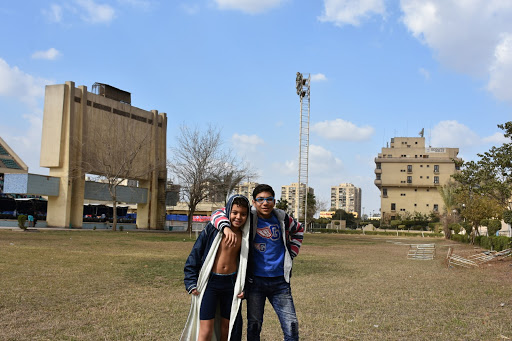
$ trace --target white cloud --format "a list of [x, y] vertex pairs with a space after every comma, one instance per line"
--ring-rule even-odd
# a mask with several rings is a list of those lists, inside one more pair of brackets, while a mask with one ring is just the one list
[[359, 127], [352, 123], [341, 119], [337, 119], [333, 121], [325, 121], [313, 124], [311, 130], [319, 135], [328, 139], [334, 140], [357, 141], [361, 141], [369, 139], [374, 133], [374, 128], [367, 125]]
[[321, 73], [317, 73], [319, 74], [315, 74], [311, 75], [311, 80], [312, 82], [316, 82], [327, 81], [327, 77], [323, 74]]
[[[308, 171], [310, 178], [317, 176], [327, 177], [336, 176], [343, 169], [343, 164], [341, 160], [334, 156], [332, 152], [325, 149], [324, 147], [316, 145], [310, 145], [309, 150], [309, 158], [308, 162], [309, 164]], [[298, 176], [298, 160], [289, 160], [284, 162], [284, 164], [278, 163], [274, 163], [274, 169], [284, 175], [293, 176]]]
[[112, 21], [115, 17], [115, 10], [110, 5], [104, 4], [98, 4], [92, 0], [75, 0], [76, 4], [79, 5], [84, 13], [80, 16], [84, 21], [95, 24], [96, 23], [108, 23]]
[[512, 76], [511, 48], [512, 20], [512, 2], [495, 0], [450, 1], [442, 0], [401, 0], [401, 7], [404, 15], [402, 19], [405, 25], [415, 37], [435, 51], [436, 56], [442, 64], [460, 72], [483, 78], [489, 77], [488, 89], [499, 99], [512, 101], [512, 96], [509, 92]]
[[430, 72], [427, 70], [423, 68], [419, 68], [418, 72], [427, 80], [430, 80]]
[[340, 159], [335, 157], [332, 152], [327, 150], [321, 146], [314, 145], [310, 145], [309, 152], [309, 168], [311, 175], [322, 175], [327, 176], [339, 173], [343, 167], [343, 163]]
[[54, 60], [62, 54], [57, 50], [55, 48], [51, 48], [45, 51], [36, 51], [32, 56], [33, 59], [39, 59]]
[[510, 90], [512, 87], [512, 33], [503, 34], [501, 41], [495, 48], [494, 59], [489, 71], [489, 82], [487, 87], [498, 99], [512, 102], [512, 93]]
[[254, 152], [258, 150], [259, 146], [264, 145], [264, 140], [256, 135], [240, 135], [236, 133], [232, 137], [232, 142], [234, 147], [241, 150], [242, 152], [247, 153]]
[[454, 120], [446, 120], [438, 123], [432, 130], [432, 139], [431, 143], [433, 147], [439, 147], [458, 148], [476, 145], [480, 143], [481, 140], [479, 136], [468, 127]]
[[52, 84], [52, 81], [40, 78], [36, 78], [31, 75], [27, 74], [15, 67], [10, 67], [7, 62], [0, 58], [0, 96], [4, 96], [16, 98], [34, 107], [36, 106], [36, 100], [44, 96], [45, 84]]
[[42, 10], [43, 15], [47, 17], [51, 22], [61, 22], [62, 20], [62, 7], [58, 5], [54, 4], [52, 4], [49, 10], [45, 9]]
[[287, 0], [214, 0], [218, 7], [223, 10], [239, 10], [246, 13], [252, 14], [256, 14], [261, 13], [279, 6]]
[[384, 0], [324, 0], [324, 10], [322, 15], [318, 19], [323, 22], [331, 22], [338, 26], [342, 26], [346, 24], [356, 26], [360, 25], [361, 21], [375, 15], [385, 16], [385, 7]]
[[490, 143], [494, 145], [501, 145], [505, 143], [510, 143], [512, 142], [510, 138], [506, 138], [503, 134], [504, 133], [497, 132], [492, 135], [484, 138], [481, 140], [486, 143]]

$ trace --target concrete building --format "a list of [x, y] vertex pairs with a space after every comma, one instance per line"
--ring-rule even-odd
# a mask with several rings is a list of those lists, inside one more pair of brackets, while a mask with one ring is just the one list
[[[288, 203], [288, 210], [294, 217], [298, 217], [297, 206], [299, 192], [299, 188], [298, 183], [293, 183], [290, 185], [286, 185], [281, 187], [281, 200], [286, 200]], [[308, 189], [308, 193], [314, 194], [314, 189], [310, 187]], [[306, 185], [302, 183], [301, 185], [302, 189], [306, 187]]]
[[341, 209], [349, 213], [356, 213], [356, 217], [361, 217], [361, 203], [362, 199], [361, 197], [362, 193], [361, 189], [349, 183], [343, 183], [339, 185], [331, 187], [331, 208], [335, 210]]
[[56, 187], [52, 193], [43, 193], [48, 196], [48, 225], [59, 227], [82, 227], [84, 199], [107, 201], [112, 199], [103, 184], [85, 181], [85, 174], [91, 174], [111, 178], [122, 178], [138, 181], [138, 188], [119, 186], [117, 190], [117, 202], [137, 203], [137, 228], [163, 229], [165, 222], [166, 176], [166, 145], [167, 115], [154, 110], [148, 111], [131, 106], [131, 93], [100, 83], [94, 83], [92, 93], [87, 91], [87, 86], [76, 87], [73, 81], [64, 84], [46, 85], [40, 162], [40, 166], [49, 168], [49, 179], [57, 181]]
[[255, 188], [259, 183], [255, 182], [245, 182], [240, 184], [236, 187], [234, 192], [245, 196], [249, 199], [250, 202], [252, 202], [252, 194]]
[[445, 184], [457, 170], [456, 162], [459, 148], [439, 148], [425, 147], [425, 137], [396, 137], [391, 139], [391, 144], [382, 150], [375, 159], [376, 166], [375, 170], [376, 178], [374, 182], [381, 192], [381, 215], [385, 222], [399, 215], [419, 213], [426, 214], [433, 212], [442, 212], [444, 205], [437, 188]]
[[4, 174], [11, 173], [28, 173], [28, 168], [26, 165], [0, 136], [0, 193], [3, 193], [4, 178]]

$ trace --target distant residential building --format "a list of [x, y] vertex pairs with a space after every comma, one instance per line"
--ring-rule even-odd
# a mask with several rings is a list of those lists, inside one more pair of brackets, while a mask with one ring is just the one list
[[376, 177], [374, 182], [381, 192], [381, 215], [384, 220], [394, 219], [398, 214], [403, 215], [407, 213], [412, 214], [416, 212], [427, 214], [434, 212], [441, 212], [445, 207], [437, 188], [448, 182], [451, 175], [457, 171], [456, 162], [459, 148], [441, 148], [425, 147], [425, 137], [396, 137], [391, 139], [390, 145], [382, 150], [375, 159], [376, 167], [375, 171]]
[[252, 194], [255, 188], [259, 183], [255, 182], [244, 182], [235, 187], [234, 193], [239, 194], [246, 196], [249, 200], [251, 203], [252, 201]]
[[357, 187], [352, 184], [348, 183], [343, 183], [339, 185], [331, 187], [331, 208], [335, 208], [336, 210], [341, 209], [349, 213], [356, 213], [357, 218], [361, 216], [361, 197], [362, 193], [361, 188]]
[[[281, 200], [286, 200], [288, 203], [289, 212], [294, 216], [292, 217], [298, 217], [297, 206], [299, 192], [299, 188], [298, 183], [293, 183], [290, 185], [286, 185], [281, 187]], [[310, 187], [308, 189], [308, 193], [314, 194], [314, 189]], [[302, 183], [301, 187], [305, 189], [306, 185]]]

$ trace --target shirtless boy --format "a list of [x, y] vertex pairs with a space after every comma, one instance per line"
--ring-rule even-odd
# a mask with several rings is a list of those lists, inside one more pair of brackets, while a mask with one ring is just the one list
[[[228, 214], [233, 232], [238, 236], [234, 245], [227, 243], [224, 235], [215, 251], [211, 246], [219, 231], [209, 224], [205, 227], [198, 238], [187, 260], [185, 267], [185, 285], [188, 292], [193, 295], [199, 296], [197, 281], [207, 256], [209, 252], [216, 252], [214, 261], [207, 284], [201, 299], [200, 308], [199, 334], [197, 340], [204, 341], [210, 341], [214, 332], [215, 316], [218, 304], [220, 308], [221, 321], [220, 326], [220, 341], [227, 341], [229, 331], [231, 308], [234, 295], [234, 288], [237, 276], [242, 239], [242, 229], [246, 223], [249, 211], [249, 204], [248, 199], [240, 195], [231, 197], [227, 205], [230, 209]], [[241, 298], [243, 294], [239, 294], [237, 298]]]

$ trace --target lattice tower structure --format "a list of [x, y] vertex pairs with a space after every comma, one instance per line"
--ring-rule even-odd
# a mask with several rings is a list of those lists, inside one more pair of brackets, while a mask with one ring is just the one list
[[296, 77], [296, 86], [297, 94], [300, 99], [300, 119], [299, 142], [299, 155], [298, 184], [296, 206], [296, 212], [298, 212], [298, 220], [304, 223], [304, 227], [307, 228], [307, 213], [306, 215], [308, 204], [307, 200], [308, 184], [308, 169], [309, 147], [309, 132], [310, 110], [310, 87], [311, 77], [309, 73], [304, 74], [297, 72]]

